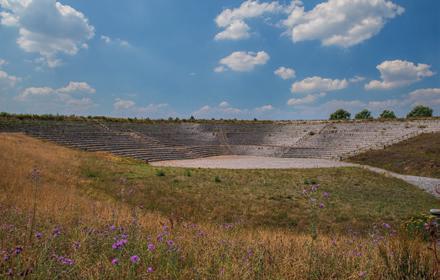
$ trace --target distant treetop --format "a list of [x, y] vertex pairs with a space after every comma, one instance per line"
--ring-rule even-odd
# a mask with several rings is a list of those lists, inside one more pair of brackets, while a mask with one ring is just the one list
[[350, 119], [351, 115], [352, 114], [343, 109], [339, 109], [330, 115], [330, 120], [346, 120]]

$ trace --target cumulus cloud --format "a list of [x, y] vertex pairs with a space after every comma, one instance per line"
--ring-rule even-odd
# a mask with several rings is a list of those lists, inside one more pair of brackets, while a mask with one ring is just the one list
[[260, 107], [255, 108], [255, 110], [257, 113], [261, 113], [268, 112], [274, 110], [274, 107], [272, 105], [268, 104], [269, 105], [264, 105]]
[[62, 62], [58, 54], [75, 55], [82, 48], [87, 48], [87, 41], [91, 39], [95, 33], [94, 27], [90, 24], [84, 14], [67, 5], [64, 5], [54, 0], [23, 0], [19, 1], [7, 0], [1, 0], [0, 7], [6, 10], [1, 13], [1, 24], [9, 26], [14, 26], [18, 27], [19, 36], [17, 42], [20, 48], [29, 53], [38, 53], [49, 67], [58, 67]]
[[262, 51], [257, 53], [253, 52], [249, 52], [237, 51], [239, 52], [234, 52], [230, 55], [224, 58], [222, 58], [219, 62], [220, 65], [213, 70], [216, 72], [224, 72], [227, 68], [233, 71], [242, 72], [246, 72], [251, 71], [258, 65], [263, 65], [267, 63], [270, 57], [266, 52]]
[[408, 98], [413, 104], [434, 105], [440, 105], [440, 88], [428, 88], [426, 89], [420, 89], [413, 91], [409, 93]]
[[288, 100], [287, 104], [290, 106], [297, 106], [302, 105], [309, 104], [314, 102], [320, 98], [326, 96], [326, 93], [322, 93], [318, 94], [309, 94], [301, 98], [293, 98]]
[[125, 100], [118, 98], [116, 98], [114, 103], [113, 105], [116, 110], [124, 110], [132, 108], [137, 104], [134, 101], [130, 100]]
[[66, 86], [57, 90], [59, 91], [57, 92], [64, 93], [83, 92], [90, 93], [92, 94], [96, 92], [96, 90], [87, 83], [85, 82], [68, 82], [70, 83]]
[[284, 67], [279, 67], [278, 69], [274, 71], [274, 74], [285, 80], [286, 80], [290, 79], [295, 78], [296, 74], [295, 70], [290, 68]]
[[[17, 100], [22, 101], [26, 101], [32, 98], [52, 97], [51, 101], [54, 101], [68, 106], [75, 107], [82, 107], [83, 109], [94, 105], [94, 103], [90, 97], [81, 95], [95, 94], [96, 90], [85, 82], [69, 82], [66, 86], [57, 89], [49, 87], [30, 87], [26, 88], [17, 96]], [[79, 95], [78, 97], [75, 95]]]
[[320, 40], [322, 44], [326, 46], [333, 45], [348, 47], [358, 44], [378, 34], [388, 21], [403, 13], [405, 9], [391, 1], [383, 0], [330, 0], [319, 4], [309, 11], [305, 11], [304, 7], [300, 1], [297, 1], [291, 9], [290, 15], [283, 23], [288, 28], [288, 32], [294, 42], [310, 40]]
[[346, 79], [338, 80], [340, 79], [332, 79], [315, 76], [314, 77], [310, 77], [298, 82], [293, 83], [291, 89], [291, 93], [309, 93], [324, 92], [340, 90], [346, 88], [349, 84]]
[[225, 30], [215, 35], [215, 40], [234, 40], [245, 39], [250, 37], [249, 31], [250, 29], [248, 25], [244, 22], [240, 20], [238, 20], [233, 22], [228, 26], [227, 26]]
[[365, 85], [365, 89], [370, 90], [386, 90], [406, 86], [414, 83], [426, 77], [434, 76], [432, 75], [436, 74], [430, 70], [431, 66], [426, 64], [416, 64], [412, 62], [401, 60], [395, 60], [391, 61], [385, 61], [376, 67], [379, 70], [382, 81], [374, 80]]
[[216, 17], [215, 22], [219, 28], [224, 28], [225, 30], [217, 34], [215, 37], [216, 40], [236, 40], [248, 38], [250, 37], [249, 31], [250, 29], [248, 25], [244, 21], [244, 20], [263, 16], [265, 14], [275, 13], [283, 11], [285, 8], [276, 1], [268, 3], [261, 3], [257, 0], [247, 0], [240, 5], [240, 7], [233, 9], [225, 9]]

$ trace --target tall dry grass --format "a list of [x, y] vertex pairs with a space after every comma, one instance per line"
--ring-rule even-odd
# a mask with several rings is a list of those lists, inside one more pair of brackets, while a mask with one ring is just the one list
[[[22, 135], [0, 134], [0, 256], [0, 278], [61, 279], [435, 279], [434, 260], [427, 248], [428, 244], [418, 239], [397, 234], [391, 229], [380, 227], [372, 230], [370, 236], [353, 233], [330, 236], [318, 235], [315, 240], [306, 234], [297, 234], [284, 230], [273, 230], [241, 228], [239, 224], [194, 224], [153, 213], [117, 201], [94, 189], [89, 189], [88, 179], [81, 176], [79, 169], [86, 154], [39, 141]], [[34, 167], [39, 171], [39, 175], [31, 174]]]

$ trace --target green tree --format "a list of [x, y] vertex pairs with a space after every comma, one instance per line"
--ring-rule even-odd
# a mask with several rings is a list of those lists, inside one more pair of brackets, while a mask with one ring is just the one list
[[366, 109], [363, 110], [359, 112], [355, 115], [355, 119], [373, 119], [372, 114], [371, 116], [371, 112]]
[[408, 113], [407, 118], [420, 117], [432, 117], [433, 113], [433, 110], [427, 106], [419, 105], [415, 107], [414, 107], [411, 112]]
[[330, 120], [345, 120], [350, 119], [351, 115], [349, 112], [343, 109], [339, 109], [330, 115]]
[[396, 117], [395, 113], [393, 111], [389, 110], [385, 110], [380, 114], [380, 118], [383, 119], [395, 119]]

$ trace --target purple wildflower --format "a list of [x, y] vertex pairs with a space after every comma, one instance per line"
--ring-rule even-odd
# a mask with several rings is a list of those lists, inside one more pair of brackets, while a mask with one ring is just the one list
[[312, 185], [311, 190], [312, 192], [316, 192], [318, 190], [319, 186], [320, 185]]
[[319, 205], [319, 209], [320, 207], [321, 209], [326, 207], [325, 206], [323, 203], [320, 203]]
[[125, 246], [128, 242], [128, 240], [126, 239], [122, 239], [118, 240], [114, 243], [112, 244], [112, 248], [118, 250]]
[[169, 247], [173, 247], [175, 244], [173, 240], [167, 240], [167, 244]]
[[365, 271], [361, 271], [358, 273], [359, 277], [364, 278], [367, 274], [367, 272]]
[[153, 266], [152, 268], [151, 266], [147, 268], [147, 272], [149, 273], [153, 273], [154, 271]]
[[302, 192], [304, 194], [302, 195], [307, 195], [308, 193], [309, 192], [305, 189], [304, 188]]
[[58, 260], [61, 264], [70, 266], [74, 265], [74, 261], [72, 259], [61, 256], [60, 257], [59, 255]]
[[328, 192], [324, 192], [323, 195], [324, 198], [328, 198], [330, 195]]
[[391, 229], [391, 225], [390, 225], [387, 223], [383, 223], [383, 227], [386, 229]]
[[135, 264], [139, 262], [140, 261], [140, 257], [136, 255], [134, 255], [130, 257], [130, 261]]
[[19, 255], [23, 250], [24, 249], [20, 246], [17, 246], [14, 251], [15, 255]]
[[114, 225], [112, 225], [109, 227], [110, 231], [115, 231], [116, 230], [116, 226]]
[[59, 237], [57, 236], [61, 235], [61, 229], [58, 227], [56, 227], [53, 231], [53, 237]]
[[13, 269], [11, 268], [9, 269], [8, 270], [7, 275], [11, 277], [13, 276]]
[[41, 232], [37, 232], [35, 235], [35, 236], [37, 239], [41, 239], [43, 235]]
[[147, 246], [149, 251], [152, 252], [154, 251], [156, 247], [155, 246], [153, 243], [149, 243]]
[[115, 266], [119, 264], [119, 259], [117, 258], [113, 258], [111, 262], [111, 264]]
[[73, 244], [73, 248], [76, 250], [77, 250], [81, 247], [81, 243], [79, 241], [75, 241]]

